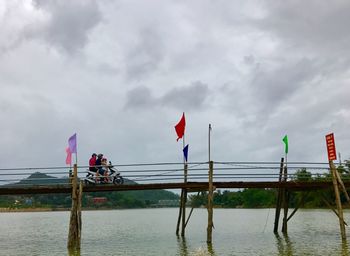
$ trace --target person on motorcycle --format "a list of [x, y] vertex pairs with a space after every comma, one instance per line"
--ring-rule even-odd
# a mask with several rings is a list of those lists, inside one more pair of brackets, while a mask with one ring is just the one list
[[97, 171], [96, 164], [97, 154], [95, 153], [93, 153], [92, 156], [89, 161], [89, 169], [91, 172], [95, 172]]
[[108, 170], [109, 166], [108, 165], [107, 160], [106, 158], [102, 158], [101, 163], [104, 173], [103, 175], [105, 178], [104, 177], [104, 182], [108, 183]]
[[[102, 166], [102, 162], [103, 154], [98, 154], [97, 157], [95, 165], [96, 165], [98, 171], [96, 172], [96, 176], [104, 176], [104, 171]], [[103, 179], [100, 179], [100, 183], [102, 180]]]

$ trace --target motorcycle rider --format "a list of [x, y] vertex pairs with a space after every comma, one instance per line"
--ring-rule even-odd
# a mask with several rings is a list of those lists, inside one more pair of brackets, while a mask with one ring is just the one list
[[[104, 176], [104, 171], [102, 166], [102, 162], [103, 154], [98, 154], [97, 157], [95, 165], [96, 165], [98, 171], [96, 172], [96, 176]], [[102, 180], [104, 179], [100, 179], [100, 182], [104, 181]]]
[[92, 156], [89, 161], [89, 170], [92, 172], [96, 172], [97, 170], [96, 166], [97, 154], [95, 153], [93, 153]]
[[106, 158], [102, 158], [101, 163], [102, 167], [104, 172], [103, 175], [105, 178], [104, 177], [104, 182], [108, 183], [108, 171], [109, 167], [107, 161], [107, 159]]

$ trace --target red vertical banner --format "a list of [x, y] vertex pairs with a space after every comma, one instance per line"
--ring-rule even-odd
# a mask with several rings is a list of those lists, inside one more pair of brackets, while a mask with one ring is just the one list
[[325, 136], [326, 140], [328, 156], [329, 161], [332, 161], [337, 159], [336, 152], [335, 142], [334, 138], [334, 134], [332, 133]]

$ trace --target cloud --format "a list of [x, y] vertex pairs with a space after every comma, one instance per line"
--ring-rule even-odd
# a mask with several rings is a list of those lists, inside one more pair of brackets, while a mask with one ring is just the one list
[[2, 32], [0, 44], [0, 51], [5, 52], [11, 50], [19, 46], [26, 40], [41, 40], [46, 44], [68, 54], [72, 54], [83, 48], [88, 42], [89, 32], [101, 21], [102, 17], [97, 4], [95, 0], [90, 0], [84, 1], [80, 0], [76, 1], [42, 1], [38, 0], [34, 1], [26, 0], [24, 1], [13, 1], [5, 2], [2, 6], [2, 14], [0, 11], [0, 21], [4, 29]]
[[44, 10], [49, 16], [48, 22], [45, 27], [44, 31], [40, 33], [49, 44], [71, 54], [82, 48], [87, 44], [89, 31], [97, 25], [101, 21], [102, 17], [97, 4], [95, 0], [61, 1], [46, 1], [36, 0], [36, 8]]
[[262, 111], [264, 112], [272, 107], [278, 107], [287, 98], [292, 97], [294, 93], [297, 93], [300, 88], [307, 85], [318, 75], [317, 64], [311, 60], [303, 58], [294, 62], [290, 61], [280, 62], [276, 68], [266, 67], [262, 64], [256, 70], [253, 75], [253, 79], [250, 85], [252, 91], [255, 95], [255, 98], [259, 98], [260, 105], [262, 105]]
[[280, 39], [287, 42], [288, 44], [311, 52], [317, 54], [317, 51], [322, 50], [324, 54], [331, 54], [344, 52], [349, 41], [350, 37], [347, 26], [350, 22], [350, 17], [348, 14], [350, 10], [350, 2], [342, 0], [333, 1], [332, 4], [322, 3], [316, 0], [312, 1], [284, 1], [283, 3], [273, 2], [267, 3], [265, 7], [268, 13], [264, 18], [256, 20], [256, 25], [263, 29], [269, 30], [275, 34]]
[[129, 52], [126, 55], [127, 62], [126, 69], [126, 74], [129, 79], [133, 79], [138, 80], [144, 78], [148, 73], [156, 71], [161, 63], [163, 57], [162, 38], [158, 33], [156, 29], [145, 28], [138, 32], [137, 42], [135, 46], [131, 48]]
[[200, 5], [194, 1], [103, 1], [83, 0], [73, 1], [13, 0], [0, 3], [0, 21], [2, 29], [0, 36], [0, 120], [4, 127], [0, 140], [4, 147], [0, 155], [3, 163], [10, 157], [15, 156], [17, 165], [64, 165], [65, 149], [68, 137], [77, 132], [81, 165], [95, 151], [104, 153], [113, 161], [120, 162], [181, 161], [181, 144], [177, 143], [174, 127], [182, 112], [186, 112], [186, 140], [191, 146], [191, 161], [206, 160], [208, 122], [213, 125], [212, 150], [213, 160], [278, 161], [283, 151], [282, 137], [287, 133], [290, 137], [290, 160], [325, 160], [324, 135], [333, 130], [336, 134], [336, 142], [345, 158], [350, 157], [348, 142], [349, 110], [350, 55], [347, 50], [350, 33], [345, 27], [349, 18], [346, 14], [349, 6], [346, 1], [335, 1], [332, 5], [315, 2], [287, 1], [282, 4], [271, 2], [246, 2], [242, 3], [204, 0]]
[[138, 87], [127, 92], [127, 98], [125, 106], [125, 109], [150, 109], [154, 110], [154, 108], [159, 107], [173, 108], [182, 111], [195, 111], [199, 110], [203, 108], [208, 97], [210, 92], [207, 84], [197, 81], [192, 83], [188, 86], [176, 87], [158, 97], [153, 96], [152, 90], [147, 87], [143, 86]]

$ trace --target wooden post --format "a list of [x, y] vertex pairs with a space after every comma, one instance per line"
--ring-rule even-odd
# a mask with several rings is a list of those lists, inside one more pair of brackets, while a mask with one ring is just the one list
[[332, 179], [335, 195], [336, 204], [339, 218], [339, 222], [342, 240], [346, 240], [346, 236], [345, 229], [343, 214], [342, 204], [341, 203], [339, 190], [338, 185], [337, 177], [336, 173], [337, 171], [334, 165], [332, 160], [329, 161], [330, 170], [332, 174]]
[[82, 201], [83, 185], [83, 181], [81, 180], [79, 184], [79, 188], [78, 203], [77, 211], [78, 221], [78, 233], [79, 245], [81, 241], [81, 237], [82, 221], [82, 213], [81, 215], [82, 207]]
[[213, 161], [210, 161], [209, 164], [209, 173], [208, 192], [208, 202], [207, 207], [208, 213], [208, 217], [207, 236], [207, 242], [208, 244], [212, 243], [212, 237], [213, 219], [213, 189], [214, 191], [213, 182]]
[[338, 171], [336, 169], [335, 173], [336, 173], [337, 180], [339, 184], [342, 189], [345, 196], [349, 204], [350, 202], [350, 198], [348, 194], [345, 186]]
[[[288, 213], [289, 197], [289, 193], [287, 189], [285, 187], [283, 190], [282, 199], [284, 211], [283, 223], [282, 227], [282, 231], [283, 233], [287, 233], [287, 225]], [[284, 166], [284, 176], [283, 181], [286, 182], [287, 182], [288, 175], [287, 170], [287, 166]]]
[[[195, 207], [192, 207], [189, 214], [185, 224], [185, 228], [186, 227], [189, 220], [193, 212], [194, 208]], [[197, 194], [197, 198], [199, 196], [200, 192], [198, 192]]]
[[[337, 212], [331, 204], [330, 206], [330, 204], [327, 200], [325, 195], [323, 194], [321, 194], [321, 197], [323, 201], [335, 214], [339, 219], [339, 216]], [[344, 225], [348, 226], [348, 225], [344, 220]]]
[[180, 223], [182, 215], [182, 209], [183, 199], [184, 189], [181, 189], [180, 201], [179, 210], [177, 225], [176, 230], [176, 235], [179, 235], [179, 231]]
[[[279, 186], [278, 190], [276, 206], [275, 216], [274, 229], [275, 234], [278, 230], [279, 221], [281, 208], [282, 196], [282, 188], [280, 187]], [[283, 167], [284, 163], [284, 159], [282, 156], [280, 166], [279, 180], [279, 184], [281, 184], [282, 179]]]
[[[182, 223], [181, 236], [183, 236], [185, 235], [186, 221], [186, 210], [187, 194], [187, 190], [185, 187], [183, 195], [182, 213]], [[188, 166], [186, 162], [184, 165], [184, 182], [186, 185], [187, 181], [187, 178]]]
[[78, 191], [77, 188], [77, 164], [74, 164], [74, 170], [72, 180], [72, 205], [71, 209], [70, 222], [68, 238], [68, 242], [67, 246], [69, 251], [72, 252], [79, 251], [80, 249], [80, 240], [81, 220], [79, 216], [79, 206], [81, 199], [80, 190], [81, 189], [82, 192], [82, 186]]

